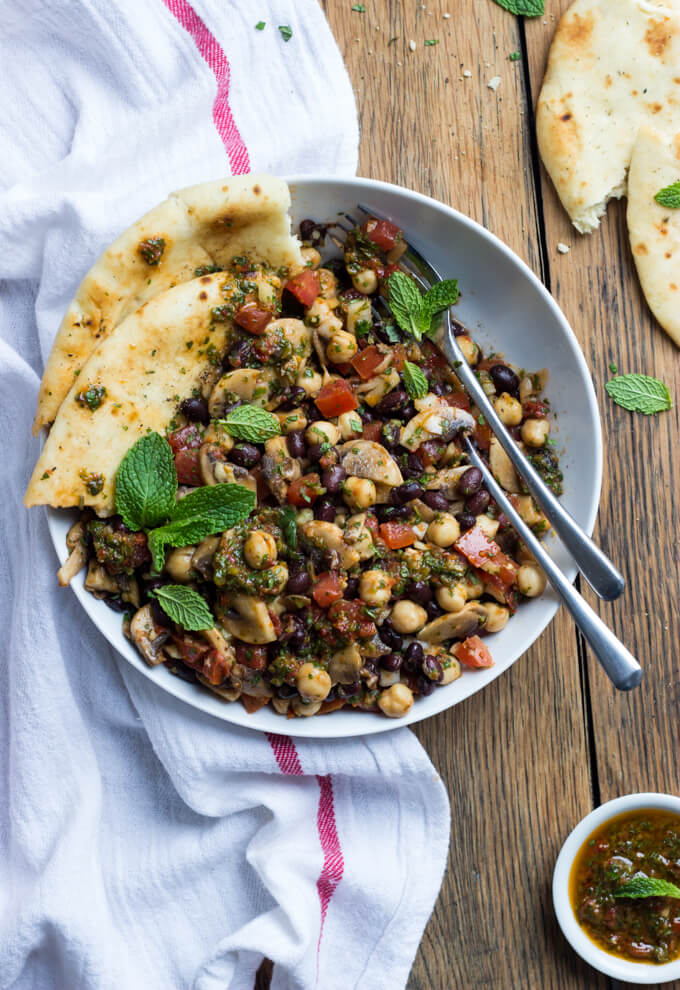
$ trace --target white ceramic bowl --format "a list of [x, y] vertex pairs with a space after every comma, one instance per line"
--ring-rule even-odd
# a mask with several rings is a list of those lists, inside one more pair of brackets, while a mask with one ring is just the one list
[[[576, 339], [555, 301], [528, 267], [496, 237], [464, 215], [432, 199], [403, 188], [363, 178], [347, 179], [291, 177], [293, 224], [309, 216], [321, 221], [336, 219], [340, 211], [355, 212], [357, 202], [368, 204], [403, 227], [408, 237], [445, 277], [457, 277], [462, 294], [455, 313], [482, 345], [504, 352], [509, 361], [532, 370], [550, 369], [548, 393], [558, 421], [553, 434], [560, 448], [565, 477], [564, 504], [584, 529], [592, 533], [599, 499], [602, 467], [601, 427], [591, 377]], [[267, 707], [249, 716], [239, 703], [225, 703], [206, 690], [180, 680], [163, 668], [149, 669], [121, 632], [121, 617], [84, 591], [82, 573], [71, 584], [87, 613], [110, 642], [131, 664], [171, 694], [221, 719], [255, 729], [304, 736], [334, 738], [382, 732], [429, 717], [456, 704], [480, 690], [506, 670], [534, 642], [555, 614], [557, 602], [551, 591], [521, 607], [502, 632], [487, 640], [495, 660], [494, 668], [466, 672], [456, 682], [416, 701], [409, 715], [399, 720], [345, 709], [327, 716], [286, 720]], [[60, 561], [65, 559], [65, 536], [75, 514], [52, 510], [48, 513], [51, 532]], [[556, 539], [547, 541], [559, 566], [573, 579], [577, 571]]]
[[569, 898], [569, 878], [573, 862], [581, 847], [590, 834], [606, 821], [624, 813], [641, 809], [661, 809], [680, 814], [680, 797], [657, 793], [635, 793], [612, 800], [594, 810], [577, 825], [564, 843], [557, 860], [553, 877], [553, 902], [558, 921], [564, 935], [576, 952], [588, 963], [599, 971], [620, 981], [638, 984], [658, 984], [680, 979], [680, 959], [664, 964], [639, 963], [620, 958], [601, 949], [585, 933], [575, 917]]

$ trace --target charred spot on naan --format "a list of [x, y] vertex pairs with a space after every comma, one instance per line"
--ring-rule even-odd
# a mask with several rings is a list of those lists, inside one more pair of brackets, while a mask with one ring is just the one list
[[673, 36], [676, 32], [672, 24], [667, 18], [660, 22], [650, 19], [649, 22], [650, 26], [645, 35], [645, 40], [650, 52], [654, 56], [659, 57], [663, 56], [668, 45], [672, 40]]
[[589, 42], [592, 35], [595, 22], [592, 12], [582, 16], [576, 12], [563, 17], [557, 29], [556, 38], [559, 36], [566, 46], [574, 49], [577, 54]]

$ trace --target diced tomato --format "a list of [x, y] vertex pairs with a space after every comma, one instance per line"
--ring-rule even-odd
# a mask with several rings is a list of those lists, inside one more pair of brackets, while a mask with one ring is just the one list
[[372, 638], [376, 632], [375, 623], [367, 616], [365, 603], [358, 599], [350, 601], [342, 599], [333, 603], [328, 610], [328, 618], [334, 628], [343, 636], [353, 639], [357, 636], [362, 639]]
[[320, 281], [318, 273], [311, 269], [305, 269], [297, 275], [290, 279], [285, 283], [284, 288], [288, 291], [305, 307], [310, 307], [320, 293]]
[[196, 449], [200, 447], [203, 441], [197, 426], [190, 424], [167, 435], [167, 439], [174, 453], [184, 449]]
[[385, 355], [374, 345], [370, 345], [357, 353], [350, 363], [363, 381], [369, 380], [374, 374], [376, 369], [385, 359]]
[[348, 383], [341, 379], [337, 379], [324, 385], [316, 398], [315, 403], [322, 414], [329, 419], [353, 410], [358, 407], [358, 403]]
[[515, 613], [517, 609], [517, 598], [512, 588], [503, 582], [499, 575], [490, 574], [477, 568], [475, 572], [479, 579], [483, 581], [484, 585], [493, 588], [502, 598], [511, 613]]
[[472, 565], [480, 568], [488, 574], [498, 576], [504, 586], [508, 587], [516, 581], [517, 565], [502, 551], [497, 543], [487, 537], [479, 525], [475, 525], [461, 535], [455, 544], [456, 549], [465, 556]]
[[443, 396], [443, 400], [451, 407], [465, 410], [469, 412], [470, 410], [470, 402], [466, 394], [459, 392], [453, 392]]
[[416, 535], [412, 527], [408, 524], [396, 522], [388, 522], [380, 525], [379, 529], [381, 537], [390, 549], [394, 550], [403, 548], [412, 545], [417, 539]]
[[539, 400], [528, 400], [523, 405], [523, 413], [525, 417], [534, 418], [546, 418], [548, 410], [546, 403]]
[[343, 363], [334, 364], [334, 370], [345, 377], [352, 376], [354, 372], [354, 369], [351, 363], [341, 362]]
[[204, 657], [201, 671], [203, 675], [211, 684], [216, 686], [221, 684], [230, 675], [232, 664], [223, 653], [216, 649], [211, 649], [208, 654]]
[[178, 634], [173, 635], [172, 642], [177, 649], [183, 661], [189, 666], [194, 668], [201, 669], [204, 657], [210, 652], [210, 647], [207, 641], [185, 634], [182, 635]]
[[479, 450], [489, 451], [492, 433], [489, 427], [485, 422], [484, 424], [476, 423], [473, 433], [474, 441]]
[[370, 218], [362, 225], [362, 231], [366, 237], [378, 246], [382, 251], [389, 251], [401, 240], [403, 233], [399, 227], [389, 221]]
[[423, 340], [420, 345], [425, 357], [421, 367], [426, 374], [430, 374], [437, 370], [442, 370], [449, 367], [448, 361], [438, 347], [431, 340]]
[[454, 644], [451, 651], [462, 664], [468, 667], [477, 669], [488, 668], [494, 665], [494, 662], [490, 652], [481, 639], [476, 635], [467, 638], [463, 641]]
[[238, 641], [235, 646], [235, 657], [237, 662], [251, 669], [258, 670], [262, 669], [267, 666], [267, 650], [266, 646], [251, 645], [247, 643]]
[[308, 507], [312, 505], [324, 491], [323, 486], [321, 486], [319, 473], [311, 473], [291, 482], [287, 494], [287, 499], [288, 503], [298, 507]]
[[199, 449], [184, 449], [177, 452], [174, 457], [176, 470], [179, 484], [194, 486], [200, 486], [202, 482], [199, 463]]
[[337, 573], [331, 571], [322, 573], [317, 577], [317, 581], [312, 591], [312, 595], [317, 604], [322, 608], [327, 608], [334, 602], [340, 600], [343, 596], [343, 592], [340, 579]]
[[267, 697], [258, 696], [258, 697], [245, 694], [241, 694], [240, 699], [243, 706], [248, 713], [251, 714], [257, 711], [268, 704], [269, 698]]
[[374, 541], [378, 536], [378, 521], [375, 515], [371, 512], [367, 512], [365, 519], [365, 526], [369, 531]]
[[362, 439], [380, 443], [382, 426], [382, 422], [378, 421], [366, 423], [363, 426], [363, 435]]
[[266, 327], [273, 319], [273, 315], [271, 311], [259, 308], [255, 303], [251, 302], [246, 304], [237, 311], [234, 317], [234, 322], [247, 331], [255, 335], [260, 335], [264, 334]]

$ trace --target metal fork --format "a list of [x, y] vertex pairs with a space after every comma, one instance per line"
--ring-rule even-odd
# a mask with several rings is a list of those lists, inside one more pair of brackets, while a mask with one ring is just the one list
[[[467, 362], [453, 331], [450, 310], [444, 312], [445, 334], [441, 347], [465, 390], [480, 410], [516, 470], [571, 555], [578, 568], [599, 597], [606, 600], [614, 600], [620, 596], [625, 586], [624, 578], [604, 553], [584, 532], [547, 486], [513, 439], [500, 419], [473, 370]], [[432, 284], [442, 280], [440, 275], [428, 261], [415, 249], [407, 238], [409, 246], [400, 259], [400, 263], [407, 261], [406, 269], [422, 282]], [[362, 212], [377, 219], [388, 219], [384, 215], [361, 204], [357, 204]]]

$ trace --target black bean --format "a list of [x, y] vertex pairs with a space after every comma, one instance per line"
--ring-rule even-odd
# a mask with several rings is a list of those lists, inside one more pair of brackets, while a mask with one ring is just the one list
[[165, 612], [157, 598], [154, 597], [150, 599], [151, 610], [153, 619], [156, 624], [165, 627], [172, 627], [172, 621], [169, 616]]
[[441, 664], [435, 655], [426, 655], [422, 663], [422, 670], [424, 675], [431, 681], [437, 683], [443, 681], [443, 669]]
[[498, 364], [491, 367], [489, 372], [495, 387], [497, 393], [507, 392], [511, 395], [517, 394], [519, 390], [519, 379], [515, 372], [505, 365]]
[[362, 693], [362, 683], [358, 681], [350, 684], [338, 684], [336, 689], [338, 697], [345, 699], [349, 699]]
[[311, 578], [306, 569], [301, 569], [296, 571], [292, 571], [289, 576], [286, 588], [288, 594], [301, 595], [308, 591], [311, 584]]
[[336, 494], [340, 489], [347, 475], [345, 470], [339, 465], [334, 465], [324, 470], [322, 474], [321, 483], [330, 494]]
[[507, 430], [514, 441], [519, 442], [521, 438], [521, 430], [519, 426], [514, 425], [506, 427]]
[[395, 506], [389, 505], [381, 505], [377, 507], [377, 514], [378, 518], [381, 523], [396, 520], [408, 518], [412, 512], [412, 508], [408, 505]]
[[181, 679], [190, 683], [193, 683], [197, 681], [196, 671], [173, 659], [173, 660], [166, 664], [166, 666], [172, 665], [172, 673]]
[[462, 512], [458, 513], [456, 517], [459, 523], [461, 530], [464, 531], [468, 530], [474, 526], [476, 521], [474, 514], [467, 510], [463, 510]]
[[410, 402], [395, 414], [397, 417], [403, 421], [408, 421], [416, 415], [416, 410], [413, 404]]
[[225, 406], [223, 411], [223, 415], [226, 416], [228, 413], [244, 404], [241, 400], [237, 400]]
[[457, 486], [457, 490], [462, 496], [467, 497], [476, 493], [482, 485], [483, 477], [481, 470], [476, 467], [470, 467], [464, 472], [458, 480]]
[[404, 597], [411, 600], [417, 604], [424, 606], [432, 599], [432, 591], [426, 582], [422, 581], [412, 581], [407, 584], [404, 590]]
[[402, 469], [402, 474], [408, 478], [413, 478], [420, 477], [424, 471], [424, 467], [420, 458], [417, 453], [413, 452], [407, 455], [404, 466]]
[[246, 442], [235, 445], [229, 455], [229, 459], [236, 465], [246, 468], [250, 468], [256, 465], [261, 459], [261, 451], [254, 445]]
[[409, 400], [407, 392], [403, 389], [397, 388], [388, 393], [374, 409], [380, 416], [388, 416], [399, 411], [406, 406]]
[[390, 492], [390, 496], [391, 502], [395, 505], [403, 505], [420, 497], [423, 491], [422, 486], [415, 481], [411, 481], [392, 488]]
[[458, 321], [452, 318], [451, 321], [451, 326], [456, 337], [461, 336], [467, 335], [468, 333], [467, 329]]
[[442, 613], [442, 611], [439, 607], [434, 599], [433, 599], [424, 606], [430, 621], [434, 619], [439, 617]]
[[359, 579], [355, 578], [349, 578], [344, 592], [344, 598], [348, 600], [353, 600], [358, 597], [359, 589]]
[[317, 520], [328, 522], [332, 522], [335, 520], [336, 510], [334, 503], [329, 499], [319, 499], [314, 506], [314, 515]]
[[239, 368], [246, 365], [251, 351], [251, 342], [244, 340], [238, 340], [230, 349], [227, 356], [227, 363], [232, 368]]
[[299, 616], [289, 614], [282, 617], [282, 630], [279, 637], [279, 641], [283, 643], [287, 643], [288, 647], [291, 652], [297, 652], [302, 646], [306, 638], [304, 622]]
[[394, 651], [401, 651], [403, 644], [402, 636], [394, 630], [389, 620], [387, 618], [378, 629], [378, 635], [384, 644]]
[[512, 529], [508, 528], [498, 532], [495, 539], [503, 552], [509, 555], [514, 554], [517, 549], [518, 541], [518, 537]]
[[422, 497], [422, 500], [428, 507], [437, 512], [446, 512], [449, 508], [449, 504], [447, 499], [441, 492], [431, 490], [425, 492]]
[[306, 393], [304, 389], [298, 386], [291, 386], [284, 392], [284, 396], [279, 407], [283, 411], [289, 411], [301, 405], [306, 400]]
[[429, 460], [433, 463], [438, 461], [444, 452], [445, 448], [445, 443], [435, 440], [428, 440], [420, 445], [419, 450], [423, 454], [427, 454]]
[[397, 653], [392, 652], [381, 656], [380, 655], [379, 661], [380, 665], [383, 669], [391, 672], [395, 672], [401, 667], [402, 659], [401, 655]]
[[430, 383], [430, 391], [434, 394], [438, 396], [442, 396], [446, 394], [450, 391], [450, 388], [444, 384], [438, 381], [434, 381]]
[[123, 613], [130, 609], [130, 603], [122, 601], [121, 597], [111, 596], [104, 596], [104, 603], [113, 611]]
[[476, 516], [485, 512], [489, 506], [490, 500], [489, 492], [482, 488], [469, 498], [466, 503], [466, 509]]
[[207, 401], [201, 397], [192, 397], [186, 399], [181, 403], [180, 408], [183, 415], [191, 422], [199, 422], [206, 425], [210, 422], [210, 415]]
[[420, 669], [424, 656], [424, 651], [422, 645], [417, 642], [411, 642], [407, 648], [404, 655], [404, 666], [406, 670], [413, 673]]
[[415, 688], [415, 693], [420, 695], [427, 696], [431, 695], [434, 692], [436, 684], [428, 678], [424, 676], [420, 676], [417, 680]]
[[390, 420], [382, 424], [381, 435], [381, 443], [389, 450], [395, 449], [399, 443], [401, 432], [401, 426], [400, 421]]
[[459, 420], [458, 422], [452, 421], [447, 428], [441, 435], [441, 443], [447, 444], [454, 439], [463, 427], [463, 425]]
[[375, 417], [372, 410], [367, 406], [362, 406], [358, 410], [363, 423], [369, 423], [374, 421]]
[[294, 430], [287, 434], [286, 440], [288, 449], [291, 457], [298, 458], [303, 458], [306, 453], [306, 446], [303, 430]]
[[317, 443], [309, 445], [307, 449], [307, 456], [311, 462], [317, 463], [324, 455], [326, 453], [327, 443]]
[[284, 683], [279, 686], [275, 689], [277, 696], [283, 699], [288, 699], [294, 697], [297, 693], [296, 688], [284, 682]]

